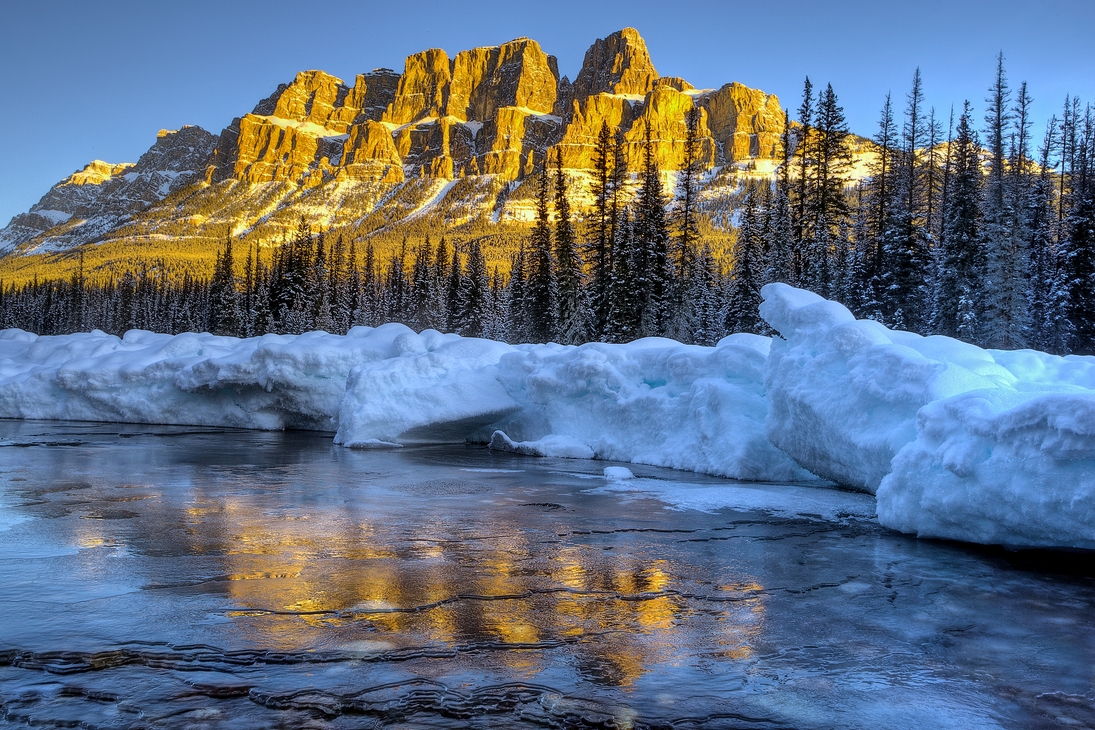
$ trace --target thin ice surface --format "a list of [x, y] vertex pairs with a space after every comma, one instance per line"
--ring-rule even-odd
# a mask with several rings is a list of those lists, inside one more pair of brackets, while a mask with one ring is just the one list
[[[690, 476], [679, 492], [671, 488], [682, 474], [647, 466], [624, 467], [563, 459], [534, 459], [461, 446], [411, 447], [391, 452], [337, 450], [324, 435], [192, 428], [0, 421], [0, 562], [0, 710], [8, 723], [116, 728], [379, 727], [981, 728], [1095, 723], [1089, 671], [1095, 657], [1091, 566], [1072, 576], [1052, 573], [1063, 557], [1026, 567], [1020, 556], [915, 540], [881, 528], [863, 512], [864, 495]], [[666, 499], [711, 487], [722, 501], [688, 505], [656, 499], [660, 483]], [[832, 499], [822, 510], [812, 495]]]

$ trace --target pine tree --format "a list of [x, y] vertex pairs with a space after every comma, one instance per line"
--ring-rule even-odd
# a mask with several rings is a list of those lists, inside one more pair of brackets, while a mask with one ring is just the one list
[[799, 281], [795, 273], [794, 261], [795, 239], [791, 209], [791, 203], [786, 192], [784, 185], [779, 185], [776, 189], [773, 199], [764, 206], [766, 212], [764, 224], [765, 250], [768, 254], [768, 267], [764, 274], [764, 282], [781, 282], [798, 287]]
[[406, 318], [409, 285], [405, 272], [406, 250], [407, 241], [404, 236], [398, 253], [393, 255], [390, 261], [383, 289], [384, 309], [384, 321], [391, 322], [404, 322]]
[[945, 239], [942, 245], [941, 266], [936, 307], [936, 327], [939, 333], [973, 342], [979, 341], [980, 329], [981, 297], [983, 293], [982, 277], [985, 266], [985, 257], [981, 232], [981, 173], [979, 156], [980, 145], [977, 133], [972, 127], [971, 110], [968, 100], [960, 118], [952, 153], [952, 189], [946, 211]]
[[613, 276], [610, 294], [609, 318], [606, 326], [605, 339], [609, 342], [622, 343], [631, 341], [642, 336], [642, 316], [639, 304], [642, 298], [641, 284], [636, 269], [637, 247], [632, 238], [632, 225], [629, 211], [625, 209], [621, 214], [617, 228], [617, 236], [613, 246]]
[[525, 247], [523, 241], [511, 262], [511, 272], [505, 293], [506, 309], [505, 336], [506, 341], [515, 344], [529, 341], [529, 332], [527, 312], [527, 260]]
[[327, 255], [324, 237], [321, 233], [316, 240], [313, 271], [312, 298], [313, 306], [310, 329], [331, 332], [334, 328], [331, 311], [330, 273], [327, 264]]
[[461, 311], [460, 307], [461, 295], [465, 285], [462, 260], [459, 250], [454, 245], [446, 286], [445, 304], [446, 316], [445, 332], [456, 332], [459, 328]]
[[559, 151], [555, 182], [555, 205], [557, 216], [555, 232], [555, 254], [557, 265], [558, 314], [557, 331], [559, 341], [563, 344], [583, 344], [588, 338], [589, 309], [584, 282], [583, 263], [579, 253], [572, 224], [566, 177], [562, 167], [562, 155]]
[[559, 294], [556, 273], [556, 264], [552, 249], [552, 239], [549, 216], [548, 176], [546, 168], [540, 172], [536, 224], [530, 240], [530, 258], [526, 290], [527, 303], [526, 308], [530, 339], [534, 342], [547, 342], [556, 338]]
[[800, 242], [806, 238], [806, 227], [808, 203], [813, 185], [813, 171], [817, 162], [813, 154], [813, 85], [807, 76], [804, 83], [802, 102], [798, 112], [800, 125], [795, 146], [794, 157], [797, 161], [797, 177], [795, 187], [786, 191], [789, 197], [793, 195], [792, 219], [795, 241]]
[[698, 134], [700, 115], [699, 109], [694, 103], [685, 115], [686, 128], [683, 159], [677, 186], [677, 205], [672, 219], [676, 230], [674, 241], [675, 249], [673, 259], [676, 276], [672, 289], [673, 296], [671, 318], [671, 324], [668, 329], [672, 337], [684, 342], [693, 341], [696, 316], [689, 298], [706, 292], [704, 283], [693, 286], [690, 279], [699, 236], [697, 221], [698, 187], [701, 171], [700, 148]]
[[1064, 222], [1064, 230], [1068, 233], [1065, 247], [1065, 263], [1068, 279], [1068, 304], [1069, 320], [1072, 331], [1071, 352], [1078, 354], [1095, 354], [1095, 115], [1089, 105], [1082, 118], [1074, 111], [1076, 130], [1069, 152], [1069, 188], [1068, 215]]
[[447, 298], [447, 279], [450, 272], [450, 258], [446, 240], [443, 235], [438, 242], [435, 255], [433, 259], [433, 267], [430, 273], [429, 295], [427, 303], [429, 327], [438, 330], [444, 330], [448, 319]]
[[409, 320], [407, 324], [415, 330], [420, 332], [432, 326], [432, 318], [430, 308], [431, 302], [436, 296], [433, 290], [433, 278], [431, 269], [432, 243], [427, 235], [423, 243], [416, 249], [412, 269], [411, 284], [409, 294]]
[[1027, 219], [1030, 231], [1029, 286], [1027, 295], [1030, 325], [1028, 339], [1031, 346], [1040, 350], [1061, 354], [1066, 354], [1072, 338], [1067, 313], [1068, 285], [1055, 237], [1056, 217], [1054, 169], [1056, 165], [1050, 161], [1056, 146], [1056, 119], [1052, 118], [1048, 124], [1041, 152], [1036, 185], [1028, 201]]
[[478, 239], [469, 243], [468, 251], [467, 274], [463, 279], [459, 292], [459, 311], [457, 333], [467, 337], [484, 337], [489, 336], [491, 300], [490, 283], [488, 279], [485, 262]]
[[686, 298], [687, 308], [687, 328], [692, 344], [707, 346], [714, 346], [726, 334], [725, 317], [720, 301], [719, 291], [721, 287], [713, 256], [709, 245], [705, 244], [693, 262], [693, 270], [688, 281], [689, 290]]
[[674, 274], [669, 256], [669, 237], [665, 201], [662, 189], [660, 170], [657, 165], [649, 121], [645, 128], [643, 181], [636, 202], [636, 213], [633, 225], [632, 237], [636, 252], [633, 264], [639, 291], [641, 295], [640, 306], [643, 336], [665, 336], [670, 322], [669, 315]]
[[[210, 286], [210, 300], [209, 331], [216, 335], [235, 336], [242, 336], [243, 320], [240, 306], [234, 267], [231, 237], [227, 237], [224, 249], [218, 254], [213, 277]], [[128, 271], [124, 282], [129, 299], [130, 317], [137, 310], [132, 301], [133, 291], [136, 285], [132, 276]]]
[[751, 187], [747, 190], [743, 206], [742, 220], [733, 249], [733, 266], [730, 272], [727, 301], [726, 330], [732, 332], [764, 333], [768, 328], [758, 314], [761, 301], [760, 291], [764, 277], [761, 269], [763, 265], [764, 233], [757, 201], [758, 191]]
[[1002, 53], [997, 58], [997, 68], [994, 83], [986, 100], [985, 129], [989, 151], [989, 167], [983, 190], [981, 236], [986, 259], [986, 274], [983, 279], [983, 291], [984, 311], [981, 340], [992, 347], [1009, 347], [1007, 320], [1009, 313], [1006, 279], [1008, 275], [1013, 212], [1010, 208], [1007, 193], [1006, 143], [1007, 131], [1011, 118], [1009, 107], [1010, 93], [1004, 71]]
[[590, 296], [592, 312], [590, 325], [592, 335], [598, 339], [602, 338], [607, 320], [612, 272], [612, 244], [617, 215], [615, 189], [616, 177], [614, 169], [615, 150], [613, 137], [606, 122], [602, 122], [593, 158], [594, 178], [592, 189], [594, 200], [593, 229], [590, 254]]

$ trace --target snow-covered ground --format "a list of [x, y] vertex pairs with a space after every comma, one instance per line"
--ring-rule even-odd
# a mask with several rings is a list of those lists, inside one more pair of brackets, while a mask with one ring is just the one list
[[773, 341], [766, 376], [769, 399], [767, 437], [804, 467], [821, 476], [876, 493], [878, 517], [884, 526], [919, 535], [993, 544], [1095, 548], [1095, 357], [1056, 357], [1042, 352], [985, 350], [947, 337], [923, 337], [854, 318], [843, 306], [781, 283], [763, 289], [762, 315], [783, 337]]
[[334, 431], [336, 443], [357, 448], [471, 440], [524, 454], [650, 464], [748, 480], [825, 485], [818, 477], [876, 493], [878, 517], [884, 526], [924, 536], [1021, 546], [1095, 547], [1095, 357], [1054, 357], [1033, 351], [988, 351], [945, 337], [923, 337], [855, 319], [843, 306], [779, 283], [765, 287], [761, 314], [782, 336], [776, 339], [734, 334], [711, 349], [648, 338], [624, 345], [512, 345], [427, 330], [419, 335], [401, 324], [355, 328], [346, 336], [314, 333], [241, 339], [200, 334], [164, 335], [131, 330], [122, 339], [99, 332], [44, 338], [18, 330], [0, 331], [0, 417], [207, 425], [267, 429], [300, 428]]
[[512, 345], [427, 330], [419, 335], [401, 324], [355, 328], [345, 337], [318, 332], [240, 339], [202, 334], [165, 335], [133, 330], [121, 338], [97, 332], [44, 338], [18, 330], [0, 331], [0, 417], [208, 425], [264, 429], [301, 428], [335, 431], [335, 443], [357, 447], [476, 440], [527, 453], [635, 462], [753, 480], [817, 480], [765, 439], [764, 366], [769, 340], [749, 335], [733, 335], [714, 348], [687, 346], [665, 339], [645, 339], [625, 345]]

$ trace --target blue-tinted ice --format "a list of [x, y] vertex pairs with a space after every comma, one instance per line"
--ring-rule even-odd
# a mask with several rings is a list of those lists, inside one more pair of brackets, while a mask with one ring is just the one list
[[355, 452], [332, 446], [328, 435], [90, 424], [0, 421], [0, 700], [5, 723], [112, 728], [591, 727], [903, 727], [1018, 727], [1095, 724], [1095, 584], [1091, 561], [1085, 554], [1015, 554], [912, 539], [877, 526], [870, 496], [799, 485], [753, 485], [634, 465], [635, 479], [604, 479], [605, 462], [540, 459], [454, 446]]

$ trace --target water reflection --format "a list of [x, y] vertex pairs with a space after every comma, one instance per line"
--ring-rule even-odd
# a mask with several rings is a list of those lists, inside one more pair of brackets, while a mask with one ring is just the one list
[[[89, 713], [88, 687], [122, 708], [127, 701], [163, 726], [186, 726], [200, 710], [287, 727], [360, 712], [383, 725], [449, 718], [508, 718], [505, 723], [718, 726], [830, 726], [828, 713], [840, 712], [847, 726], [1006, 725], [1052, 713], [1084, 723], [1091, 701], [1095, 632], [1090, 631], [1095, 588], [1086, 576], [1049, 578], [995, 564], [994, 558], [956, 546], [916, 542], [855, 519], [778, 518], [753, 512], [678, 512], [648, 498], [591, 492], [603, 464], [529, 459], [453, 447], [358, 453], [332, 448], [327, 437], [304, 434], [182, 433], [184, 429], [0, 422], [6, 440], [80, 441], [80, 446], [3, 449], [0, 473], [0, 606], [10, 618], [0, 630], [1, 702], [9, 718], [49, 719], [51, 712]], [[63, 670], [80, 678], [43, 693], [41, 679]], [[1015, 660], [1032, 643], [1043, 649], [1036, 663]], [[1053, 691], [1081, 699], [1052, 704]], [[650, 468], [648, 475], [673, 480], [675, 473]]]

